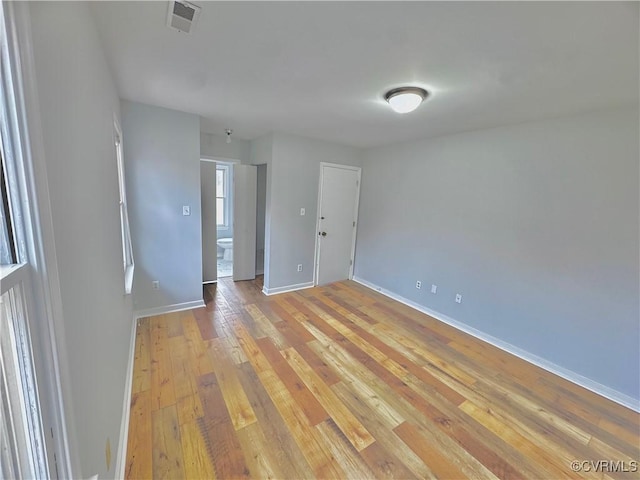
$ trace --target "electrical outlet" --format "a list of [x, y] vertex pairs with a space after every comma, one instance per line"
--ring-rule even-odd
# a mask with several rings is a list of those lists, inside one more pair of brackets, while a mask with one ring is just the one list
[[298, 264], [297, 266], [297, 270], [298, 272], [302, 272], [303, 270], [303, 264]]
[[159, 281], [155, 280], [156, 281], [152, 281], [152, 289], [154, 290], [158, 290], [160, 289], [160, 285]]
[[433, 284], [432, 283], [431, 289], [431, 293], [433, 294], [437, 294], [437, 285]]
[[460, 294], [456, 294], [455, 301], [455, 302], [460, 304], [462, 300], [462, 295]]
[[305, 208], [300, 208], [300, 216], [305, 216], [306, 212]]
[[415, 284], [416, 289], [421, 289], [421, 281], [416, 281], [416, 286]]

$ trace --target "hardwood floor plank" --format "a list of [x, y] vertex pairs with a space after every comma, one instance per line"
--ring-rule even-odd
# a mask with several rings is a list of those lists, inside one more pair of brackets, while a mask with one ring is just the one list
[[152, 412], [153, 463], [153, 479], [169, 479], [184, 478], [183, 456], [179, 424], [175, 405], [171, 405]]
[[203, 409], [204, 415], [197, 423], [200, 428], [211, 459], [214, 466], [216, 477], [221, 479], [234, 478], [249, 478], [249, 472], [245, 460], [243, 451], [236, 435], [219, 386], [214, 373], [210, 373], [198, 377], [198, 390]]
[[151, 346], [150, 323], [150, 318], [144, 318], [139, 320], [136, 330], [136, 341], [134, 361], [134, 369], [132, 379], [132, 393], [137, 393], [150, 389], [151, 379], [151, 357], [150, 350]]
[[168, 336], [165, 316], [160, 316], [157, 322], [152, 323], [151, 336], [152, 340], [151, 351], [151, 388], [152, 410], [158, 410], [175, 404], [174, 377], [171, 368], [171, 363], [168, 342]]
[[129, 480], [151, 478], [153, 473], [153, 457], [151, 403], [151, 394], [149, 389], [144, 391], [133, 393], [131, 404], [127, 454], [125, 470], [125, 478]]
[[[262, 281], [235, 282], [225, 277], [204, 288], [205, 308], [140, 319], [136, 331], [130, 419], [125, 478], [310, 479], [421, 478], [548, 479], [563, 478], [636, 479], [638, 472], [624, 471], [640, 459], [640, 415], [363, 286], [350, 281], [267, 297], [261, 293]], [[588, 468], [575, 472], [570, 468], [573, 460], [590, 462], [607, 461], [608, 468]]]
[[[216, 315], [215, 308], [208, 312], [206, 308], [200, 308], [192, 310], [192, 313], [198, 327], [201, 337], [204, 341], [219, 337], [214, 325], [214, 318]], [[220, 313], [216, 314], [220, 315]]]
[[329, 448], [332, 455], [344, 470], [347, 478], [360, 479], [375, 478], [373, 471], [369, 468], [364, 460], [341, 430], [331, 418], [329, 418], [315, 426], [319, 432], [324, 442]]
[[427, 437], [423, 436], [411, 423], [404, 422], [393, 430], [396, 435], [415, 452], [430, 469], [436, 478], [449, 479], [453, 479], [466, 478], [461, 470], [433, 445], [428, 441]]
[[184, 478], [189, 479], [197, 479], [199, 478], [212, 480], [216, 479], [215, 471], [212, 463], [207, 453], [206, 444], [200, 429], [195, 421], [192, 421], [181, 424], [180, 429], [184, 462]]
[[313, 478], [314, 474], [291, 433], [282, 420], [279, 413], [255, 372], [248, 363], [239, 368], [239, 378], [250, 401], [265, 435], [269, 440], [269, 444], [272, 449], [275, 460], [282, 470], [284, 479], [300, 479]]
[[349, 440], [356, 450], [360, 451], [375, 441], [371, 435], [354, 416], [339, 400], [332, 391], [292, 347], [281, 352], [289, 364], [302, 380], [338, 426], [342, 432]]
[[219, 385], [228, 411], [234, 426], [235, 430], [239, 430], [257, 421], [255, 414], [237, 377], [233, 363], [227, 356], [221, 341], [214, 339], [209, 343], [209, 351], [215, 365], [215, 375]]
[[251, 478], [273, 480], [286, 478], [282, 472], [276, 456], [275, 457], [269, 441], [265, 436], [259, 424], [254, 423], [243, 428], [237, 432], [238, 437], [246, 458]]
[[285, 385], [304, 413], [311, 425], [316, 425], [330, 417], [324, 407], [320, 404], [305, 384], [287, 362], [270, 340], [266, 338], [258, 339], [257, 343], [269, 361], [274, 371]]

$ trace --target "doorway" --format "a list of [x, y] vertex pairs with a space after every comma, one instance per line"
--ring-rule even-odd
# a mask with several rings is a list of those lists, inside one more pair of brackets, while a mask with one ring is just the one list
[[216, 195], [215, 199], [216, 217], [216, 239], [217, 250], [216, 252], [217, 278], [229, 277], [233, 275], [233, 245], [234, 235], [233, 212], [234, 212], [233, 179], [234, 168], [232, 163], [222, 162], [216, 162], [215, 173], [215, 189]]
[[352, 278], [359, 196], [361, 169], [357, 167], [325, 163], [321, 163], [316, 244], [316, 265], [314, 279], [315, 285], [322, 285]]

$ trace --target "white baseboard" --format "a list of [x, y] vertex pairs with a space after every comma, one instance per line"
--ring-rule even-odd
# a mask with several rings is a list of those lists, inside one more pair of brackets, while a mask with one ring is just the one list
[[217, 280], [210, 280], [212, 281], [208, 281], [202, 282], [204, 286], [205, 285], [217, 283]]
[[128, 439], [128, 430], [130, 418], [130, 412], [133, 372], [135, 355], [135, 345], [138, 321], [135, 317], [133, 321], [128, 362], [126, 376], [122, 418], [119, 443], [115, 466], [115, 478], [125, 478], [126, 458]]
[[263, 287], [263, 293], [268, 296], [271, 295], [295, 291], [314, 287], [313, 281], [304, 283], [286, 286], [281, 287], [269, 288]]
[[199, 300], [170, 305], [139, 310], [134, 311], [134, 317], [135, 319], [152, 316], [175, 312], [192, 309], [196, 308], [205, 307], [204, 300]]
[[640, 401], [630, 396], [599, 383], [520, 348], [454, 319], [446, 315], [428, 308], [354, 275], [353, 281], [417, 310], [453, 327], [477, 338], [511, 354], [582, 387], [628, 408], [640, 413]]

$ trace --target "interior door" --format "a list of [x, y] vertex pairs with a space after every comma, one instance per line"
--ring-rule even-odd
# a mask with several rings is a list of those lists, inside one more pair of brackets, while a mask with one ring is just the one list
[[256, 239], [256, 215], [257, 193], [257, 167], [249, 165], [234, 164], [233, 196], [234, 200], [233, 217], [234, 232], [233, 241], [233, 281], [255, 279]]
[[211, 283], [217, 281], [217, 237], [216, 214], [216, 163], [207, 161], [201, 161], [201, 216], [202, 238], [203, 283]]
[[359, 191], [360, 168], [322, 164], [321, 169], [321, 176], [320, 195], [318, 213], [318, 249], [316, 279], [316, 284], [322, 285], [351, 278], [353, 264], [353, 255], [355, 240]]

